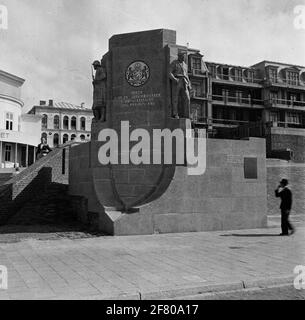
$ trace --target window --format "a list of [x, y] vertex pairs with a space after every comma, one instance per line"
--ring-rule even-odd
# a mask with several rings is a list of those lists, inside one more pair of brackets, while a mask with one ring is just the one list
[[81, 130], [85, 131], [86, 129], [86, 118], [84, 117], [83, 116], [80, 120], [80, 130]]
[[216, 74], [217, 74], [216, 70], [216, 66], [214, 65], [210, 65], [209, 68], [209, 70], [213, 78], [216, 78]]
[[75, 140], [76, 139], [76, 135], [74, 134], [72, 134], [71, 137], [71, 141]]
[[53, 137], [53, 146], [56, 147], [59, 145], [59, 136], [56, 132]]
[[299, 74], [297, 72], [293, 71], [287, 71], [286, 74], [286, 83], [293, 85], [298, 85], [299, 83]]
[[13, 128], [13, 113], [7, 112], [6, 115], [6, 130], [11, 130], [12, 132]]
[[56, 115], [54, 117], [54, 129], [59, 129], [59, 117], [60, 116]]
[[84, 141], [85, 139], [85, 135], [81, 135], [80, 137], [81, 141]]
[[222, 79], [227, 80], [229, 80], [229, 68], [225, 67], [222, 67]]
[[301, 118], [299, 113], [292, 112], [288, 112], [287, 115], [287, 121], [288, 123], [301, 124]]
[[201, 70], [201, 58], [195, 57], [193, 57], [192, 60], [192, 69], [199, 70]]
[[192, 86], [195, 98], [196, 97], [202, 97], [204, 96], [203, 89], [201, 84], [197, 82], [198, 83], [192, 83]]
[[7, 162], [11, 162], [12, 146], [13, 145], [7, 144], [5, 146], [5, 161]]
[[48, 117], [45, 113], [42, 117], [42, 129], [47, 129], [48, 127]]
[[271, 91], [270, 94], [270, 98], [273, 103], [277, 103], [278, 96], [278, 92], [275, 91]]
[[279, 120], [279, 113], [277, 112], [270, 112], [270, 121], [274, 122], [278, 122]]
[[69, 139], [69, 138], [68, 134], [64, 134], [63, 137], [63, 144], [65, 144]]
[[64, 116], [63, 121], [63, 129], [68, 130], [69, 124], [69, 120], [68, 116]]
[[73, 116], [71, 119], [71, 130], [76, 130], [76, 117]]
[[275, 83], [277, 83], [277, 69], [273, 68], [269, 68], [269, 80]]
[[236, 69], [235, 70], [235, 75], [234, 79], [235, 81], [239, 81], [242, 82], [242, 69], [238, 69], [240, 68]]
[[241, 91], [236, 91], [235, 96], [236, 94], [237, 101], [238, 103], [242, 103], [243, 101], [243, 92]]
[[248, 70], [247, 77], [247, 81], [253, 83], [254, 81], [254, 70]]

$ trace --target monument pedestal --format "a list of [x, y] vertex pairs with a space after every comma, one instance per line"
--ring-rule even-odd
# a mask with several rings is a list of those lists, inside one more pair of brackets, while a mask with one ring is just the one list
[[[109, 52], [103, 57], [102, 65], [106, 66], [107, 80], [107, 95], [106, 122], [92, 121], [92, 142], [71, 148], [70, 157], [70, 194], [84, 196], [88, 201], [88, 212], [98, 214], [98, 228], [102, 231], [115, 235], [148, 234], [168, 232], [177, 232], [215, 230], [235, 228], [255, 228], [265, 226], [266, 221], [265, 143], [263, 139], [250, 139], [250, 141], [208, 140], [206, 154], [206, 171], [200, 175], [190, 176], [184, 153], [182, 163], [173, 162], [169, 164], [162, 158], [166, 151], [164, 145], [162, 150], [155, 150], [153, 139], [155, 130], [168, 130], [173, 133], [175, 129], [182, 129], [182, 143], [175, 148], [172, 147], [173, 158], [192, 136], [186, 131], [192, 127], [189, 119], [171, 119], [172, 109], [169, 70], [172, 60], [176, 58], [179, 48], [188, 49], [176, 44], [176, 32], [169, 30], [154, 30], [114, 36], [109, 40]], [[109, 130], [117, 136], [118, 143], [112, 155], [118, 159], [118, 163], [102, 164], [100, 154], [109, 141], [102, 141], [104, 130]], [[246, 180], [244, 174], [244, 157], [257, 158], [257, 179]], [[131, 160], [130, 153], [139, 143], [142, 147], [136, 158], [149, 159], [148, 163], [136, 163]], [[161, 154], [161, 160], [158, 164], [154, 160], [155, 151]], [[140, 132], [146, 134], [139, 139]]]

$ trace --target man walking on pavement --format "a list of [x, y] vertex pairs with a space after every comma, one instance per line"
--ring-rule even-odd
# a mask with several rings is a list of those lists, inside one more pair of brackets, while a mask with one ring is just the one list
[[281, 198], [281, 203], [280, 207], [281, 211], [281, 225], [282, 231], [281, 236], [288, 236], [289, 234], [289, 229], [292, 235], [295, 231], [294, 227], [291, 224], [289, 220], [289, 215], [291, 210], [292, 204], [292, 193], [290, 189], [288, 187], [288, 180], [286, 179], [282, 179], [279, 186], [278, 187], [275, 191], [275, 196]]

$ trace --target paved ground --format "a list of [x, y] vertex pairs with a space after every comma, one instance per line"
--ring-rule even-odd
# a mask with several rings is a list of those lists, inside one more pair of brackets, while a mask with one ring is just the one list
[[189, 296], [208, 291], [240, 289], [268, 283], [291, 282], [294, 276], [293, 270], [296, 265], [305, 265], [305, 226], [303, 222], [297, 223], [297, 233], [289, 237], [279, 237], [275, 219], [271, 228], [251, 230], [157, 235], [149, 236], [115, 237], [96, 236], [64, 237], [55, 236], [48, 239], [45, 234], [42, 241], [35, 237], [25, 239], [19, 242], [5, 241], [7, 235], [0, 235], [0, 265], [5, 265], [8, 269], [8, 290], [0, 290], [0, 299], [96, 299], [113, 298], [146, 299], [171, 298], [181, 296]]
[[246, 289], [238, 291], [207, 294], [198, 295], [185, 297], [180, 299], [188, 300], [190, 299], [193, 300], [271, 300], [269, 299], [276, 300], [305, 300], [305, 290], [297, 290], [292, 286], [283, 285], [285, 286], [279, 286], [268, 288], [260, 289], [258, 288]]

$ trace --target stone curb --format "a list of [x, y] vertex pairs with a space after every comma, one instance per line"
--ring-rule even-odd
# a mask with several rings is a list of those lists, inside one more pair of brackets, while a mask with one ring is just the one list
[[89, 299], [119, 300], [154, 300], [171, 299], [184, 297], [189, 296], [194, 296], [202, 294], [232, 291], [237, 291], [254, 288], [265, 288], [274, 286], [278, 286], [288, 284], [293, 284], [294, 276], [289, 275], [289, 276], [276, 277], [272, 278], [264, 278], [253, 280], [248, 280], [244, 281], [242, 280], [234, 282], [213, 284], [209, 283], [193, 286], [187, 286], [164, 289], [157, 291], [140, 291], [137, 293], [123, 293], [119, 295], [115, 296], [98, 296], [86, 297]]

